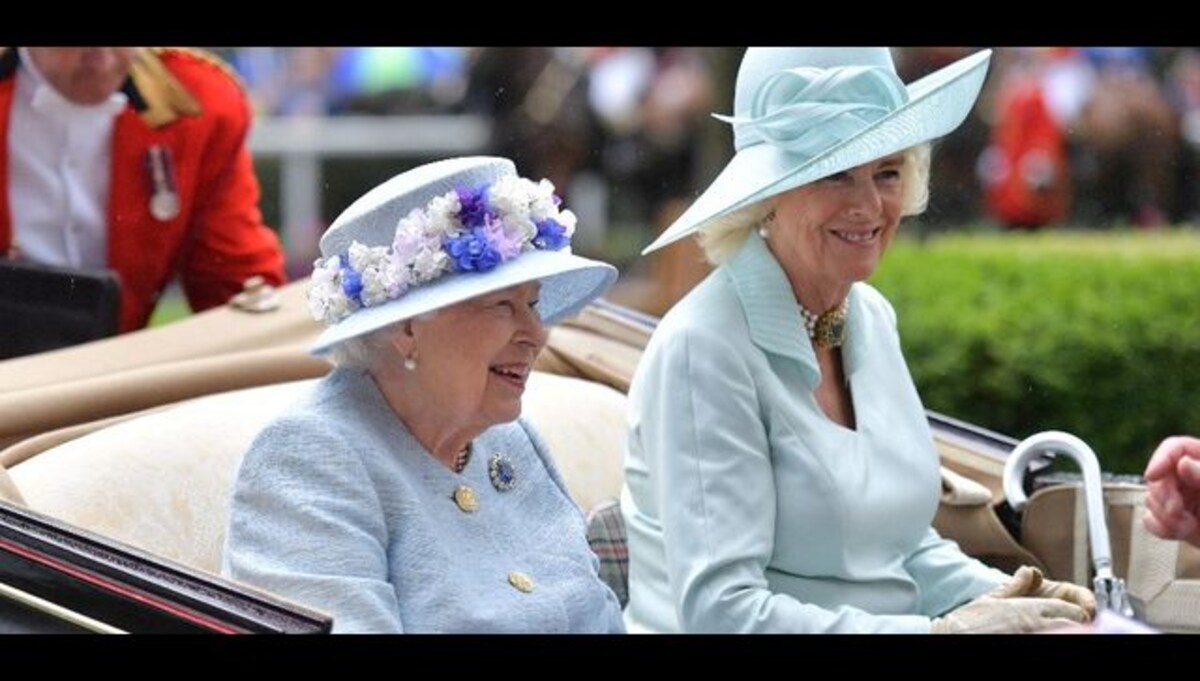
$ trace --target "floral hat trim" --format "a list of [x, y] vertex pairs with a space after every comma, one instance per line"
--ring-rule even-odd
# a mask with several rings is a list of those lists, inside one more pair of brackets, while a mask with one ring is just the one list
[[460, 187], [432, 199], [424, 208], [417, 208], [399, 220], [392, 243], [387, 246], [368, 246], [354, 240], [345, 252], [316, 260], [308, 291], [309, 308], [314, 319], [333, 325], [362, 308], [375, 307], [402, 298], [408, 291], [432, 282], [449, 273], [486, 272], [531, 250], [560, 250], [569, 246], [578, 219], [570, 210], [558, 210], [561, 203], [552, 183], [544, 179], [537, 183], [511, 174], [489, 183]]

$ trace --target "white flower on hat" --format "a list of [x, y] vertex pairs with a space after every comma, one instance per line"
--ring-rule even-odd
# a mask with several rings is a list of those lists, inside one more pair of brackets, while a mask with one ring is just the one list
[[457, 193], [452, 191], [432, 199], [426, 211], [427, 221], [425, 230], [426, 234], [432, 237], [451, 236], [457, 233], [461, 226], [458, 217], [461, 206]]
[[425, 211], [418, 208], [412, 211], [406, 216], [400, 219], [396, 228], [392, 247], [396, 258], [403, 263], [411, 262], [424, 244], [428, 241], [431, 231], [429, 218]]
[[309, 311], [316, 320], [337, 320], [349, 315], [358, 307], [356, 302], [343, 294], [341, 282], [341, 258], [336, 255], [323, 260], [319, 259], [315, 262], [308, 293]]
[[447, 254], [439, 249], [422, 248], [412, 262], [413, 285], [424, 283], [437, 278], [450, 267], [450, 260]]
[[443, 211], [451, 209], [456, 211], [460, 208], [457, 196], [452, 193], [436, 197], [431, 201], [429, 210], [416, 208], [399, 221], [393, 243], [391, 257], [407, 286], [416, 285], [430, 281], [441, 275], [449, 266], [449, 258], [441, 249], [442, 235], [454, 235], [458, 231], [457, 218], [442, 215]]
[[564, 234], [568, 239], [572, 237], [575, 232], [577, 221], [577, 217], [570, 209], [565, 209], [560, 212], [557, 217], [557, 221], [561, 224], [564, 229]]
[[517, 176], [507, 176], [499, 179], [492, 185], [489, 195], [489, 200], [504, 223], [506, 233], [510, 239], [518, 240], [523, 243], [528, 243], [537, 234], [536, 219], [531, 210], [534, 201], [533, 190], [534, 186], [531, 181]]
[[538, 220], [556, 217], [558, 213], [558, 201], [554, 192], [555, 187], [548, 179], [543, 179], [533, 188], [530, 209], [533, 219]]
[[359, 272], [362, 284], [359, 299], [364, 307], [374, 306], [398, 297], [407, 287], [407, 277], [396, 264], [386, 248], [371, 248], [356, 242], [351, 245], [348, 253], [351, 268]]

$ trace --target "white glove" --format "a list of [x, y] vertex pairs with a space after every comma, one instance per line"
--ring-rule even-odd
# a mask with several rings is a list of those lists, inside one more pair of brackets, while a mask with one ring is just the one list
[[1046, 579], [1038, 568], [1030, 566], [1021, 566], [1009, 581], [1001, 585], [988, 594], [988, 596], [1001, 599], [1012, 598], [1030, 598], [1058, 599], [1077, 605], [1087, 613], [1087, 622], [1096, 616], [1097, 605], [1094, 595], [1090, 590], [1072, 583], [1055, 581]]
[[931, 633], [939, 634], [956, 633], [1025, 633], [1050, 629], [1070, 627], [1090, 620], [1084, 608], [1063, 600], [1051, 598], [998, 598], [984, 595], [932, 621]]

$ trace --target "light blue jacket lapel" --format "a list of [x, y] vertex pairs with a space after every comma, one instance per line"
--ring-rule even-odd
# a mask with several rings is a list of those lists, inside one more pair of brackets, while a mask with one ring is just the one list
[[[740, 252], [722, 267], [732, 282], [746, 317], [752, 341], [764, 351], [798, 362], [809, 385], [816, 386], [820, 380], [820, 371], [811, 342], [807, 337], [799, 307], [786, 274], [757, 233], [751, 232]], [[843, 350], [847, 377], [851, 376], [864, 362], [870, 347], [861, 340], [870, 337], [870, 330], [862, 326], [869, 323], [856, 288], [850, 289], [847, 337]]]

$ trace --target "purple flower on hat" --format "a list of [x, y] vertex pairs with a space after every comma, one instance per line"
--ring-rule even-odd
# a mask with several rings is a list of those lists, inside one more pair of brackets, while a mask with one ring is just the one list
[[565, 227], [553, 218], [548, 218], [536, 222], [537, 234], [532, 241], [535, 247], [541, 250], [559, 250], [568, 245], [570, 240], [566, 233]]
[[500, 218], [489, 217], [484, 229], [486, 237], [500, 255], [503, 261], [507, 261], [516, 257], [522, 252], [523, 240], [519, 233], [510, 234], [504, 222]]
[[462, 272], [486, 272], [494, 268], [503, 260], [500, 253], [488, 238], [485, 228], [481, 227], [462, 232], [459, 236], [447, 239], [444, 244], [444, 249], [454, 264], [454, 270]]
[[460, 204], [459, 218], [463, 225], [469, 229], [484, 227], [489, 217], [495, 217], [487, 202], [487, 192], [490, 184], [483, 184], [475, 188], [462, 186], [455, 188]]

